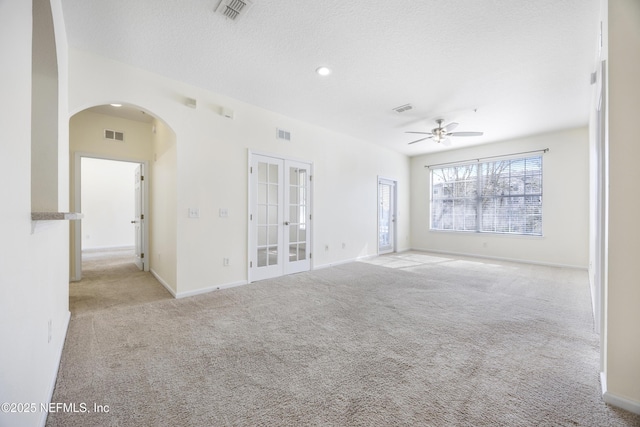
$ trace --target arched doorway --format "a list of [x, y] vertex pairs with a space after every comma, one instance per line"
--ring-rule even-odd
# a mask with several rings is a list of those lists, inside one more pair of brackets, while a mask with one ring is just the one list
[[[175, 290], [176, 270], [175, 244], [176, 219], [170, 207], [175, 206], [176, 196], [175, 170], [176, 166], [175, 133], [167, 124], [147, 111], [134, 105], [120, 104], [116, 107], [112, 104], [92, 107], [79, 112], [71, 117], [69, 127], [70, 143], [71, 209], [83, 213], [82, 200], [82, 159], [99, 159], [138, 165], [145, 171], [144, 175], [138, 175], [140, 210], [135, 211], [140, 215], [125, 220], [133, 235], [135, 230], [140, 231], [141, 240], [136, 242], [140, 264], [145, 271], [149, 271], [171, 292]], [[92, 236], [83, 235], [82, 222], [72, 227], [70, 247], [71, 252], [70, 273], [71, 281], [82, 279], [82, 250]], [[118, 245], [117, 241], [102, 239], [102, 246]], [[105, 227], [112, 227], [115, 235], [116, 223], [107, 221]], [[130, 180], [132, 192], [136, 181], [134, 172]], [[116, 182], [108, 182], [107, 187], [112, 189]], [[111, 213], [112, 217], [121, 216], [122, 212]], [[107, 198], [109, 191], [99, 189]], [[112, 230], [101, 230], [102, 234], [109, 234]], [[100, 216], [109, 217], [107, 212]], [[101, 194], [95, 198], [100, 200]], [[158, 185], [153, 184], [157, 179]]]

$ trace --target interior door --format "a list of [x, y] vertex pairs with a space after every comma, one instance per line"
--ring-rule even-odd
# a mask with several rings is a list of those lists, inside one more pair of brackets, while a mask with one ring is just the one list
[[284, 225], [283, 214], [284, 209], [282, 201], [283, 197], [283, 160], [262, 156], [253, 156], [250, 170], [251, 200], [250, 215], [251, 253], [250, 260], [251, 280], [260, 280], [281, 275], [282, 265], [282, 255], [284, 246], [282, 241], [282, 237]]
[[396, 216], [396, 182], [391, 180], [379, 178], [378, 183], [378, 253], [384, 253], [395, 252]]
[[311, 168], [310, 164], [262, 155], [252, 155], [250, 167], [250, 203], [249, 222], [250, 250], [249, 263], [250, 280], [255, 281], [308, 270], [310, 269], [310, 226], [311, 218], [310, 203], [311, 199], [310, 192]]
[[310, 206], [310, 164], [291, 161], [284, 161], [285, 171], [285, 204], [287, 208], [285, 214], [285, 236], [284, 234], [288, 255], [284, 260], [284, 274], [289, 274], [310, 270], [309, 247], [310, 237], [309, 228], [311, 219]]
[[143, 180], [144, 173], [142, 163], [135, 169], [134, 176], [135, 189], [134, 202], [134, 220], [130, 221], [134, 224], [135, 244], [135, 263], [140, 270], [144, 270], [144, 250], [143, 229], [144, 231], [143, 223], [144, 219], [143, 204], [144, 191]]

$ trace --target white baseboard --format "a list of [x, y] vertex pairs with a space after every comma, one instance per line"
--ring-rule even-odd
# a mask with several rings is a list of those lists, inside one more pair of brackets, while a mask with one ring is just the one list
[[367, 259], [371, 259], [376, 257], [379, 255], [375, 254], [373, 255], [367, 255], [361, 256], [354, 258], [347, 259], [320, 265], [314, 265], [313, 271], [314, 270], [328, 268], [340, 265], [346, 264], [363, 260]]
[[412, 248], [411, 251], [425, 252], [446, 255], [461, 256], [492, 260], [510, 262], [535, 265], [576, 269], [588, 271], [588, 266], [580, 266], [554, 263], [542, 262], [527, 260], [503, 257], [491, 256], [473, 253], [469, 253], [428, 249]]
[[202, 288], [185, 292], [180, 292], [175, 295], [177, 299], [194, 296], [211, 292], [219, 290], [231, 288], [248, 284], [246, 280], [240, 281], [224, 284], [211, 286], [212, 287]]
[[608, 391], [607, 386], [606, 374], [602, 371], [600, 375], [601, 380], [602, 394], [604, 402], [613, 406], [615, 406], [636, 414], [640, 415], [640, 402], [633, 401], [616, 395]]
[[[64, 346], [64, 342], [65, 343], [71, 316], [70, 310], [65, 317], [65, 324], [63, 328], [64, 333], [59, 342], [60, 342], [59, 346], [56, 350], [57, 359], [55, 364], [56, 368], [51, 380], [48, 391], [47, 396], [48, 400], [47, 401], [49, 404], [52, 400], [54, 391], [57, 380], [58, 374]], [[41, 417], [39, 425], [43, 427], [47, 424], [46, 423], [48, 413], [44, 410], [41, 414]]]
[[159, 283], [163, 285], [168, 292], [175, 298], [177, 298], [176, 293], [162, 278], [159, 274], [152, 269], [149, 269], [150, 272]]

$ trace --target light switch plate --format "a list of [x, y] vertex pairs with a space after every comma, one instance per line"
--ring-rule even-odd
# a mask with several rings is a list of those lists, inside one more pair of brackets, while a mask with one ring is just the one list
[[199, 208], [188, 208], [188, 217], [191, 218], [198, 218], [200, 217], [199, 212]]
[[219, 211], [219, 217], [224, 218], [228, 217], [228, 209], [226, 208], [220, 208]]

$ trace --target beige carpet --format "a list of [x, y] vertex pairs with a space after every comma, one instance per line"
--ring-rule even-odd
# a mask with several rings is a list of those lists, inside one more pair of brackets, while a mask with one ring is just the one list
[[47, 426], [589, 426], [638, 426], [640, 417], [604, 405], [600, 396], [598, 338], [593, 332], [587, 277], [584, 271], [410, 253], [309, 272], [179, 300], [172, 299], [144, 273], [121, 274], [123, 266], [112, 265], [117, 280], [109, 279], [108, 267], [90, 282], [71, 284], [72, 317], [53, 401], [83, 403], [92, 411], [94, 404], [109, 406], [109, 413], [51, 413]]

